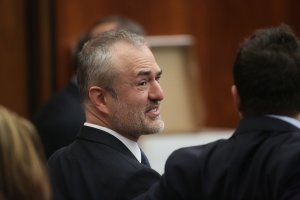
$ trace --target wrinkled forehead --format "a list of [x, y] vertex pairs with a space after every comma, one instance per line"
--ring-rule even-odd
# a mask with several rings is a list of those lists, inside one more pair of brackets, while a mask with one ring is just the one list
[[144, 45], [140, 45], [136, 46], [128, 43], [126, 42], [118, 42], [112, 46], [112, 60], [113, 66], [117, 69], [121, 71], [128, 70], [137, 70], [141, 68], [148, 68], [150, 69], [155, 68], [159, 68], [153, 55], [151, 51], [148, 46]]
[[142, 45], [138, 44], [139, 45], [133, 44], [131, 44], [125, 41], [121, 41], [117, 42], [111, 46], [111, 51], [113, 59], [113, 60], [118, 61], [124, 61], [122, 62], [131, 61], [139, 58], [141, 59], [145, 58], [144, 59], [148, 58], [153, 57], [153, 55], [150, 49], [146, 45]]

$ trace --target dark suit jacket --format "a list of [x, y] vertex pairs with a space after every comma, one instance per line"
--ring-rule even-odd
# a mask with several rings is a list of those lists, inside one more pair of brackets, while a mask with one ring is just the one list
[[157, 183], [145, 194], [135, 199], [170, 200], [253, 200], [300, 200], [300, 130], [292, 125], [283, 121], [274, 118], [266, 117], [254, 118], [243, 119], [235, 132], [231, 138], [227, 140], [220, 140], [209, 144], [180, 149], [171, 154], [166, 163], [165, 173], [162, 177], [161, 181]]
[[76, 140], [68, 146], [59, 150], [51, 156], [48, 161], [48, 165], [54, 193], [54, 200], [64, 200], [68, 199], [73, 200], [122, 200], [131, 199], [135, 196], [144, 192], [155, 182], [159, 180], [160, 176], [156, 171], [140, 163], [123, 143], [113, 136], [103, 131], [93, 128], [84, 126], [81, 130]]
[[38, 112], [33, 118], [33, 122], [37, 129], [39, 133], [44, 146], [47, 158], [49, 158], [56, 150], [73, 142], [79, 130], [85, 121], [85, 117], [84, 112], [81, 106], [79, 94], [77, 86], [73, 82], [69, 82], [69, 83], [63, 90], [58, 93], [44, 106]]

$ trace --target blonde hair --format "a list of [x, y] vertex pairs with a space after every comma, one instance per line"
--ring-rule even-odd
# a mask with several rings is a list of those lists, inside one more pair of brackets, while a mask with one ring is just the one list
[[51, 192], [48, 176], [46, 170], [46, 165], [41, 142], [33, 125], [27, 120], [8, 110], [2, 106], [0, 106], [0, 190], [1, 188], [0, 195], [1, 199], [25, 200], [23, 199], [38, 200], [50, 200]]

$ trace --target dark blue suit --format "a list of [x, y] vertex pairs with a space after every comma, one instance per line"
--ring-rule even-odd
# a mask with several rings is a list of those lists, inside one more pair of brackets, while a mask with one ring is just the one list
[[221, 140], [205, 145], [183, 148], [172, 153], [166, 164], [165, 173], [162, 177], [161, 181], [157, 183], [146, 193], [137, 199], [157, 200], [161, 199], [166, 200], [271, 200], [300, 200], [300, 130], [296, 127], [288, 123], [278, 119], [267, 117], [260, 117], [258, 118], [249, 118], [243, 119], [232, 137], [227, 140]]
[[144, 192], [155, 182], [159, 180], [160, 176], [156, 171], [140, 163], [126, 146], [116, 138], [108, 133], [91, 127], [84, 126], [80, 131], [78, 137], [73, 143], [66, 147], [61, 149], [52, 155], [48, 161], [48, 165], [54, 193], [54, 200], [64, 200], [68, 199], [77, 200], [123, 200], [130, 199]]

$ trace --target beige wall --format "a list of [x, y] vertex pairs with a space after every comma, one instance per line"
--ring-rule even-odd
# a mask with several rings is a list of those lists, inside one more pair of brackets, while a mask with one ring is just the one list
[[157, 61], [163, 72], [160, 82], [165, 94], [161, 106], [162, 117], [165, 123], [165, 127], [164, 132], [168, 133], [185, 132], [198, 131], [202, 125], [201, 123], [204, 115], [203, 102], [199, 94], [198, 81], [199, 77], [196, 71], [196, 59], [193, 51], [194, 47], [194, 41], [192, 36], [188, 35], [172, 35], [168, 36], [152, 36], [147, 38], [152, 51]]

